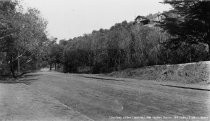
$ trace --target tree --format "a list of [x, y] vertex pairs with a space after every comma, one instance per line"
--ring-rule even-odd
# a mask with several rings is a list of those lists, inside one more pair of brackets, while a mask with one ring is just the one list
[[[173, 50], [177, 50], [183, 43], [189, 43], [190, 45], [195, 44], [202, 44], [202, 43], [206, 44], [210, 47], [210, 11], [209, 6], [210, 8], [210, 2], [205, 0], [166, 0], [162, 3], [169, 4], [174, 8], [171, 10], [163, 13], [164, 18], [162, 22], [160, 22], [160, 26], [165, 30], [170, 33], [173, 37], [166, 43], [167, 48], [171, 48]], [[188, 54], [192, 54], [191, 52]], [[191, 47], [193, 46], [188, 46]]]
[[14, 78], [16, 76], [15, 72], [18, 71], [19, 74], [21, 70], [27, 69], [20, 65], [26, 65], [31, 66], [28, 69], [33, 66], [37, 67], [38, 62], [40, 57], [41, 57], [41, 51], [43, 44], [47, 39], [46, 35], [46, 31], [45, 31], [47, 23], [46, 22], [40, 15], [39, 11], [35, 9], [28, 9], [28, 11], [24, 12], [23, 12], [22, 8], [17, 1], [8, 0], [6, 1], [0, 1], [0, 41], [1, 45], [0, 47], [0, 51], [6, 53], [6, 62], [9, 67], [10, 65], [10, 70]]

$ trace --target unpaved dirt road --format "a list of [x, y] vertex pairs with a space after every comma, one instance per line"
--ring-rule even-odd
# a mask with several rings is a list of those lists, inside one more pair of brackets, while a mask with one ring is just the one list
[[103, 121], [121, 120], [125, 121], [130, 120], [143, 120], [162, 121], [160, 120], [169, 121], [177, 121], [181, 120], [186, 121], [209, 121], [208, 117], [210, 116], [210, 91], [206, 90], [199, 90], [179, 88], [175, 87], [163, 86], [153, 82], [154, 81], [148, 81], [129, 79], [119, 79], [104, 77], [98, 77], [93, 75], [79, 74], [65, 74], [54, 72], [41, 71], [34, 73], [28, 74], [23, 78], [19, 80], [15, 83], [11, 82], [0, 82], [0, 121], [86, 121], [90, 120]]

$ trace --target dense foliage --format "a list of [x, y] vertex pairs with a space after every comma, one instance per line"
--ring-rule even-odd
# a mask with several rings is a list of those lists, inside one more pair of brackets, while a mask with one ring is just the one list
[[47, 24], [45, 20], [41, 17], [39, 11], [31, 8], [26, 11], [24, 11], [17, 1], [14, 1], [9, 0], [5, 1], [0, 1], [0, 58], [0, 75], [11, 74], [15, 77], [19, 74], [28, 70], [32, 70], [37, 68], [41, 65], [39, 65], [42, 60], [42, 56], [44, 52], [44, 47], [45, 49], [47, 39], [45, 30]]
[[144, 26], [135, 22], [136, 21], [128, 23], [125, 21], [115, 25], [108, 30], [101, 29], [98, 31], [94, 31], [90, 34], [87, 34], [83, 36], [68, 40], [62, 40], [59, 44], [55, 44], [52, 48], [52, 53], [58, 53], [53, 55], [50, 60], [54, 60], [55, 59], [58, 64], [62, 64], [65, 72], [90, 72], [94, 73], [109, 72], [123, 69], [131, 67], [140, 67], [149, 65], [160, 64], [164, 63], [163, 58], [161, 55], [161, 51], [162, 47], [161, 43], [166, 41], [170, 36], [166, 33], [159, 30], [162, 30], [158, 27], [154, 27]]
[[[168, 60], [171, 63], [175, 62], [178, 63], [188, 62], [199, 61], [208, 59], [208, 55], [210, 42], [210, 2], [206, 0], [166, 0], [162, 3], [169, 4], [174, 8], [172, 10], [164, 12], [162, 15], [163, 15], [163, 21], [159, 25], [173, 37], [165, 43], [165, 46], [169, 52], [169, 58], [172, 58]], [[171, 59], [175, 59], [176, 60], [171, 60]]]

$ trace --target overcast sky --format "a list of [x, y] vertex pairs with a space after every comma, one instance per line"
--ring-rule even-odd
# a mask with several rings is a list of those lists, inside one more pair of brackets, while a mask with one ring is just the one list
[[41, 11], [42, 15], [48, 22], [48, 30], [49, 36], [57, 37], [59, 39], [67, 39], [75, 37], [82, 35], [86, 33], [90, 33], [94, 30], [98, 30], [101, 28], [107, 29], [116, 23], [119, 23], [125, 20], [130, 21], [134, 20], [136, 16], [141, 15], [147, 15], [150, 13], [154, 13], [161, 12], [170, 8], [170, 6], [161, 4], [161, 0], [25, 0], [25, 5], [39, 9]]

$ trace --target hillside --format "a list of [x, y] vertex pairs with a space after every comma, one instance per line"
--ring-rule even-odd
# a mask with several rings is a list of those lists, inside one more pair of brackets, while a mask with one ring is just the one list
[[108, 76], [124, 78], [134, 78], [144, 80], [152, 80], [168, 82], [176, 82], [186, 84], [206, 84], [210, 83], [210, 77], [209, 79], [210, 71], [210, 61], [205, 61], [203, 62], [191, 63], [172, 65], [161, 65], [151, 66], [135, 69], [128, 69], [120, 71], [115, 72], [108, 74]]

